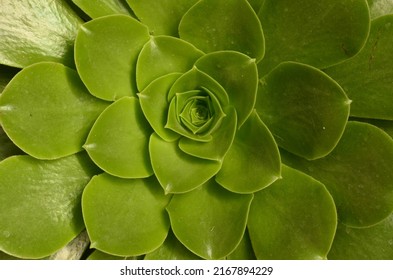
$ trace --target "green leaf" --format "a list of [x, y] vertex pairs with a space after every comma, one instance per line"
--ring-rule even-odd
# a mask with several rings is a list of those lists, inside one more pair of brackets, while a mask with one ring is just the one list
[[91, 96], [86, 89], [75, 71], [58, 63], [44, 62], [29, 66], [20, 71], [8, 85], [0, 97], [0, 121], [4, 130], [13, 142], [24, 151], [34, 157], [42, 159], [52, 159], [70, 155], [82, 150], [82, 146], [95, 120], [108, 104]]
[[169, 92], [167, 97], [169, 102], [178, 94], [186, 92], [193, 90], [202, 90], [206, 91], [206, 94], [211, 93], [217, 98], [219, 103], [223, 108], [228, 105], [229, 101], [228, 95], [224, 88], [213, 78], [196, 67], [193, 67], [192, 69], [185, 73], [178, 79], [174, 83]]
[[79, 75], [91, 93], [95, 96], [102, 99], [112, 101], [125, 96], [135, 96], [137, 91], [136, 82], [136, 64], [139, 53], [144, 45], [150, 38], [147, 27], [131, 17], [124, 15], [113, 15], [95, 19], [84, 24], [79, 30], [75, 43], [75, 61]]
[[341, 87], [333, 80], [321, 71], [307, 65], [291, 62], [283, 62], [261, 80], [256, 105], [256, 109], [263, 122], [269, 127], [279, 146], [297, 155], [310, 159], [315, 159], [325, 156], [333, 150], [343, 133], [349, 115], [350, 101]]
[[156, 79], [145, 88], [142, 92], [138, 93], [138, 95], [143, 113], [156, 133], [165, 140], [170, 142], [175, 140], [181, 137], [176, 133], [169, 129], [165, 128], [166, 122], [167, 124], [169, 103], [167, 97], [169, 90], [173, 84], [181, 75], [180, 73], [171, 73], [173, 74], [168, 74]]
[[256, 13], [258, 14], [258, 13], [262, 6], [265, 0], [248, 0], [248, 1], [253, 8]]
[[393, 213], [390, 216], [379, 223], [373, 226], [365, 228], [353, 228], [340, 223], [339, 222], [334, 242], [327, 258], [334, 260], [393, 260], [393, 242], [392, 238], [393, 226]]
[[325, 259], [332, 243], [336, 229], [337, 219], [336, 211], [333, 199], [323, 184], [308, 176], [294, 169], [284, 166], [283, 167], [282, 179], [277, 181], [269, 187], [261, 191], [254, 194], [255, 196], [251, 206], [248, 223], [248, 227], [253, 248], [258, 259]]
[[130, 9], [124, 0], [98, 0], [93, 1], [89, 0], [72, 0], [73, 4], [74, 3], [89, 16], [92, 18], [96, 18], [109, 15], [116, 14], [123, 14], [130, 15], [131, 13]]
[[273, 137], [268, 129], [260, 119], [255, 110], [237, 133], [232, 145], [224, 159], [222, 166], [216, 177], [216, 181], [228, 190], [239, 193], [252, 193], [268, 186], [280, 177], [281, 167], [280, 157], [278, 149]]
[[0, 164], [0, 250], [12, 255], [22, 258], [41, 258], [52, 254], [64, 246], [81, 232], [84, 227], [80, 203], [82, 192], [85, 186], [97, 170], [84, 153], [49, 161], [41, 161], [28, 156], [16, 156], [5, 159]]
[[152, 35], [168, 35], [178, 37], [178, 26], [181, 19], [186, 11], [195, 4], [198, 0], [147, 0], [139, 1], [141, 0], [127, 0], [128, 3], [141, 22], [147, 25]]
[[149, 138], [152, 132], [143, 114], [137, 99], [133, 97], [123, 97], [106, 108], [98, 118], [90, 132], [86, 142], [84, 148], [95, 163], [106, 172], [112, 175], [124, 178], [140, 178], [149, 177], [153, 172], [150, 162], [148, 146]]
[[173, 142], [167, 142], [161, 139], [157, 134], [153, 133], [150, 139], [149, 145], [151, 161], [154, 172], [158, 180], [166, 193], [180, 193], [187, 192], [203, 184], [215, 175], [221, 169], [221, 163], [218, 161], [205, 160], [191, 156], [181, 151], [178, 145], [177, 141]]
[[334, 150], [327, 157], [312, 161], [307, 161], [289, 154], [282, 151], [283, 162], [310, 175], [323, 183], [332, 195], [336, 204], [340, 221], [348, 226], [359, 227], [365, 227], [373, 225], [386, 218], [393, 211], [393, 174], [392, 170], [393, 162], [393, 142], [392, 138], [380, 129], [372, 125], [364, 123], [350, 121], [347, 125], [346, 129], [340, 141]]
[[393, 1], [391, 0], [367, 0], [368, 4], [369, 4], [370, 14], [372, 19], [388, 14], [392, 14], [393, 12]]
[[155, 79], [170, 73], [184, 73], [191, 69], [196, 60], [204, 54], [202, 52], [186, 41], [174, 37], [164, 36], [152, 36], [149, 42], [146, 43], [139, 55], [136, 72], [136, 79], [139, 91], [141, 91]]
[[223, 258], [235, 250], [242, 238], [245, 230], [249, 209], [253, 196], [252, 194], [246, 195], [235, 194], [220, 187], [213, 179], [198, 188], [185, 194], [175, 194], [167, 208], [170, 218], [173, 231], [177, 238], [190, 250], [196, 254], [206, 259], [218, 259]]
[[232, 144], [237, 130], [237, 118], [235, 109], [231, 107], [226, 114], [222, 121], [220, 125], [212, 134], [212, 139], [208, 142], [198, 142], [188, 138], [182, 137], [179, 142], [179, 148], [184, 152], [193, 156], [205, 159], [215, 160], [222, 161]]
[[169, 201], [170, 196], [165, 196], [156, 179], [152, 177], [145, 179], [124, 179], [113, 177], [105, 173], [93, 178], [86, 187], [82, 197], [82, 205], [83, 215], [87, 230], [91, 240], [91, 247], [106, 253], [119, 256], [135, 256], [145, 254], [154, 250], [160, 246], [164, 241], [167, 235], [169, 228], [169, 220], [165, 208]]
[[198, 69], [207, 74], [218, 82], [226, 91], [229, 97], [229, 103], [236, 108], [236, 110], [238, 117], [238, 126], [240, 127], [250, 115], [254, 106], [256, 100], [258, 83], [258, 73], [255, 59], [252, 59], [245, 55], [234, 51], [220, 51], [218, 52], [210, 53], [200, 58], [195, 64]]
[[0, 36], [1, 40], [0, 49], [0, 63], [11, 66], [22, 68], [34, 63], [44, 61], [50, 61], [59, 62], [69, 66], [74, 66], [73, 53], [73, 44], [78, 28], [82, 22], [80, 18], [62, 1], [57, 0], [48, 2], [47, 0], [2, 0], [0, 14]]
[[228, 260], [256, 260], [256, 257], [254, 253], [249, 235], [249, 232], [246, 230], [241, 241], [235, 250], [225, 258]]
[[393, 92], [391, 84], [393, 83], [393, 69], [391, 66], [393, 62], [393, 53], [390, 48], [393, 44], [393, 15], [389, 15], [372, 20], [370, 35], [365, 46], [358, 55], [349, 60], [325, 70], [328, 74], [340, 84], [353, 102], [351, 105], [351, 116], [380, 119], [393, 120]]
[[252, 8], [246, 0], [201, 0], [190, 9], [183, 17], [180, 23], [179, 28], [180, 38], [185, 40], [191, 43], [206, 53], [223, 50], [232, 50], [241, 52], [258, 61], [264, 56], [264, 37], [260, 21]]
[[317, 1], [301, 0], [297, 1], [289, 0], [278, 1], [274, 0], [265, 0], [263, 5], [258, 15], [263, 27], [266, 43], [266, 53], [264, 59], [259, 65], [260, 75], [263, 76], [280, 63], [284, 61], [295, 61], [307, 64], [319, 68], [336, 64], [353, 56], [363, 47], [368, 35], [370, 22], [368, 5], [366, 0], [355, 1], [351, 0], [323, 0]]
[[170, 231], [165, 241], [161, 247], [145, 256], [144, 260], [198, 260], [202, 258], [194, 254], [185, 247], [182, 243], [177, 240], [172, 231]]

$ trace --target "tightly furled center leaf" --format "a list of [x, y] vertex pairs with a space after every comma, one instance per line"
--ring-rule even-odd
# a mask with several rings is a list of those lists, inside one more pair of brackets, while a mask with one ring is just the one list
[[212, 107], [210, 98], [207, 96], [193, 96], [188, 99], [180, 114], [180, 119], [183, 124], [191, 130], [194, 134], [199, 133], [203, 131], [208, 127], [211, 122], [214, 112]]
[[206, 89], [205, 91], [201, 90], [194, 90], [184, 93], [177, 94], [175, 98], [176, 99], [176, 103], [178, 118], [181, 124], [194, 134], [203, 134], [214, 129], [220, 123], [222, 118], [225, 116], [216, 98]]

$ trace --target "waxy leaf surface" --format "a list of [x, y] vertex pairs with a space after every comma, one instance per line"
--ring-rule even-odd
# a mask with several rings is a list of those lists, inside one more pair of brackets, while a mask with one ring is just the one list
[[246, 195], [235, 194], [224, 189], [212, 180], [194, 190], [185, 194], [175, 194], [167, 208], [170, 217], [172, 229], [176, 237], [190, 250], [196, 254], [206, 259], [219, 259], [224, 257], [233, 252], [242, 239], [245, 229], [247, 221], [250, 204], [253, 196], [252, 194]]
[[223, 50], [232, 50], [241, 52], [258, 61], [264, 56], [264, 37], [261, 25], [253, 9], [246, 0], [201, 0], [190, 9], [183, 17], [180, 23], [179, 28], [180, 38], [185, 40], [191, 43], [206, 53]]
[[138, 95], [143, 113], [154, 130], [159, 136], [165, 140], [170, 142], [177, 139], [181, 136], [165, 127], [168, 119], [168, 111], [169, 103], [167, 99], [167, 95], [173, 83], [182, 75], [178, 73], [172, 73], [158, 78], [148, 85], [142, 92], [138, 93]]
[[258, 15], [263, 27], [266, 43], [266, 53], [264, 58], [258, 66], [262, 77], [281, 62], [286, 61], [295, 61], [308, 64], [318, 68], [336, 64], [356, 54], [363, 46], [367, 38], [369, 30], [369, 11], [366, 0], [355, 1], [351, 0], [322, 0], [318, 1], [300, 0], [296, 1], [290, 0], [265, 0], [263, 5]]
[[14, 143], [25, 152], [36, 158], [45, 159], [52, 159], [70, 155], [82, 150], [82, 146], [95, 120], [108, 104], [91, 96], [85, 87], [75, 71], [58, 63], [44, 62], [29, 66], [20, 71], [7, 86], [0, 97], [0, 122], [7, 134]]
[[148, 26], [150, 31], [154, 35], [168, 35], [178, 37], [178, 27], [179, 23], [185, 12], [195, 4], [198, 0], [146, 0], [141, 1], [139, 0], [126, 0], [140, 21]]
[[303, 173], [291, 168], [283, 166], [282, 179], [277, 181], [267, 188], [254, 194], [254, 199], [251, 206], [248, 223], [248, 227], [255, 254], [258, 259], [325, 259], [332, 243], [336, 229], [337, 219], [336, 211], [333, 199], [323, 184]]
[[232, 51], [217, 51], [219, 52], [210, 53], [200, 58], [195, 64], [198, 69], [207, 74], [218, 82], [226, 91], [228, 95], [230, 104], [235, 107], [238, 118], [238, 127], [240, 127], [250, 115], [254, 106], [256, 100], [258, 83], [258, 72], [255, 60], [241, 53]]
[[390, 216], [374, 226], [363, 228], [355, 228], [347, 226], [341, 223], [338, 224], [338, 226], [332, 247], [328, 255], [328, 259], [335, 260], [393, 260], [393, 213]]
[[95, 19], [84, 24], [79, 30], [75, 43], [75, 61], [78, 72], [86, 86], [93, 95], [99, 98], [106, 100], [113, 101], [125, 96], [136, 96], [136, 65], [138, 56], [143, 46], [150, 38], [148, 28], [131, 17], [124, 15], [114, 15]]
[[143, 114], [137, 99], [133, 97], [123, 97], [106, 108], [98, 118], [91, 130], [84, 146], [89, 155], [96, 164], [105, 171], [112, 175], [124, 178], [141, 178], [148, 177], [153, 174], [150, 162], [148, 147], [149, 137], [152, 132]]
[[334, 150], [327, 157], [312, 161], [307, 161], [295, 156], [282, 152], [283, 162], [308, 174], [315, 178], [324, 184], [332, 195], [337, 208], [340, 221], [346, 225], [356, 227], [365, 227], [373, 225], [386, 218], [393, 211], [393, 142], [392, 138], [380, 129], [372, 125], [364, 123], [350, 121], [347, 125], [346, 129], [340, 141]]
[[211, 178], [220, 170], [221, 164], [219, 161], [207, 160], [191, 156], [181, 151], [178, 145], [178, 141], [171, 142], [167, 142], [161, 139], [157, 134], [153, 133], [150, 139], [149, 147], [152, 166], [155, 174], [162, 187], [163, 187], [166, 193], [180, 193], [187, 192], [200, 186]]
[[280, 157], [278, 148], [270, 132], [254, 111], [235, 136], [234, 141], [224, 159], [222, 167], [216, 177], [216, 181], [221, 185], [231, 191], [239, 193], [252, 193], [268, 186], [280, 177], [281, 167]]
[[391, 47], [393, 44], [393, 15], [388, 15], [373, 20], [371, 26], [370, 35], [365, 46], [358, 55], [342, 63], [325, 70], [328, 74], [340, 84], [348, 95], [353, 101], [351, 105], [351, 116], [379, 119], [393, 120], [393, 90], [392, 86], [393, 80], [393, 70], [392, 66], [393, 60], [393, 54]]
[[22, 68], [34, 63], [44, 61], [50, 61], [59, 62], [69, 66], [74, 66], [73, 53], [73, 44], [78, 28], [82, 21], [68, 6], [64, 1], [30, 0], [2, 0], [0, 12], [0, 36], [1, 40], [0, 49], [0, 64]]
[[186, 41], [174, 37], [164, 36], [152, 36], [140, 52], [137, 64], [136, 75], [138, 90], [141, 91], [150, 83], [157, 78], [172, 73], [184, 73], [191, 69], [196, 60], [204, 54], [202, 52]]
[[148, 253], [158, 248], [164, 241], [167, 235], [169, 228], [169, 220], [165, 208], [171, 196], [165, 196], [163, 191], [156, 179], [152, 177], [145, 179], [124, 179], [113, 177], [107, 174], [102, 174], [93, 178], [86, 187], [82, 197], [82, 204], [83, 216], [89, 236], [91, 240], [91, 247], [112, 255], [123, 256], [136, 256]]
[[313, 67], [302, 64], [290, 62], [286, 62], [281, 64], [261, 80], [257, 98], [256, 109], [260, 117], [275, 137], [278, 145], [295, 154], [310, 159], [323, 157], [333, 150], [343, 133], [349, 115], [350, 101], [343, 90], [337, 83], [322, 72]]
[[93, 175], [97, 173], [97, 168], [92, 164], [86, 154], [82, 153], [50, 161], [41, 161], [28, 156], [16, 156], [7, 158], [0, 163], [0, 250], [22, 258], [43, 258], [59, 250], [80, 233], [84, 227], [80, 203], [83, 189]]

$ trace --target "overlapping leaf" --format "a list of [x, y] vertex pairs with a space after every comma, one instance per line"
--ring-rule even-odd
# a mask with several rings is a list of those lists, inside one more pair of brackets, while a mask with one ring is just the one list
[[254, 199], [251, 206], [248, 224], [252, 245], [257, 258], [260, 259], [325, 259], [332, 243], [336, 228], [337, 220], [336, 211], [333, 199], [323, 184], [308, 176], [291, 168], [283, 166], [283, 178], [277, 181], [264, 190], [254, 194]]
[[164, 195], [163, 191], [154, 177], [146, 179], [122, 179], [111, 176], [107, 174], [102, 174], [93, 178], [86, 187], [82, 197], [82, 204], [83, 216], [89, 236], [91, 240], [91, 247], [113, 255], [122, 256], [136, 256], [148, 253], [158, 248], [164, 241], [167, 235], [169, 228], [169, 220], [165, 209], [170, 197]]
[[27, 153], [37, 158], [46, 159], [52, 159], [70, 155], [82, 150], [82, 146], [95, 120], [108, 104], [91, 96], [75, 71], [58, 63], [44, 62], [29, 66], [20, 71], [8, 85], [0, 97], [0, 122], [10, 139], [20, 148]]
[[42, 258], [55, 252], [64, 246], [83, 230], [84, 226], [80, 204], [82, 192], [86, 184], [97, 171], [96, 167], [92, 164], [87, 155], [82, 153], [56, 160], [48, 161], [41, 161], [28, 156], [19, 156], [9, 157], [0, 163], [0, 250], [22, 258]]
[[312, 161], [306, 161], [283, 152], [283, 161], [293, 167], [301, 170], [319, 180], [326, 186], [333, 197], [336, 204], [340, 221], [347, 225], [357, 227], [364, 227], [374, 225], [389, 216], [393, 209], [393, 175], [392, 171], [393, 161], [393, 141], [391, 137], [381, 130], [376, 127], [369, 124], [358, 122], [348, 122], [346, 129], [340, 141], [334, 150], [327, 157]]

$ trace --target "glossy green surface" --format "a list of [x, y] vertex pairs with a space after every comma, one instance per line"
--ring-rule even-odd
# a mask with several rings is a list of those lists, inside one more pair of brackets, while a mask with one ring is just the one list
[[82, 150], [82, 146], [95, 120], [108, 104], [92, 97], [87, 90], [75, 71], [58, 63], [48, 62], [43, 62], [26, 67], [15, 76], [0, 96], [0, 122], [4, 130], [16, 145], [31, 156], [42, 159], [54, 159], [73, 154]]
[[55, 252], [64, 246], [81, 232], [84, 227], [80, 203], [82, 192], [86, 184], [97, 171], [96, 167], [92, 164], [86, 154], [82, 153], [51, 161], [41, 161], [28, 156], [16, 156], [7, 158], [0, 163], [0, 250], [12, 255], [22, 258], [42, 258]]
[[[112, 175], [124, 178], [143, 178], [151, 176], [153, 173], [149, 158], [148, 140], [152, 132], [142, 113], [138, 100], [133, 97], [124, 97], [108, 106], [98, 118], [91, 130], [84, 146], [84, 148], [95, 163], [106, 172]], [[116, 134], [116, 138], [112, 137]]]
[[321, 71], [308, 65], [291, 62], [286, 62], [279, 65], [260, 81], [257, 101], [255, 107], [259, 115], [271, 131], [280, 147], [307, 159], [316, 159], [327, 155], [333, 150], [343, 133], [349, 114], [351, 101], [347, 97], [342, 88], [333, 80]]
[[146, 179], [122, 179], [111, 176], [107, 174], [102, 174], [93, 178], [86, 187], [83, 193], [82, 204], [83, 216], [87, 230], [91, 240], [91, 247], [112, 255], [123, 256], [136, 256], [148, 253], [158, 248], [164, 241], [167, 235], [169, 228], [169, 220], [165, 208], [169, 201], [170, 196], [165, 196], [156, 179], [153, 177]]
[[230, 192], [220, 187], [213, 179], [198, 188], [188, 193], [174, 196], [167, 208], [170, 217], [172, 229], [176, 237], [190, 250], [194, 253], [206, 259], [219, 259], [225, 257], [237, 247], [241, 240], [245, 230], [249, 208], [253, 195], [241, 195]]
[[365, 227], [373, 225], [390, 215], [393, 209], [393, 173], [390, 172], [393, 165], [393, 142], [392, 138], [380, 129], [369, 124], [358, 122], [349, 122], [343, 136], [333, 152], [324, 158], [313, 161], [307, 161], [285, 153], [282, 153], [284, 163], [296, 168], [312, 176], [323, 183], [327, 188], [333, 197], [337, 208], [339, 218], [341, 222], [347, 225], [355, 227]]
[[179, 30], [180, 38], [185, 40], [193, 44], [198, 48], [205, 52], [211, 52], [223, 50], [232, 50], [241, 52], [258, 61], [260, 61], [264, 55], [264, 37], [261, 25], [254, 11], [246, 0], [241, 0], [237, 1], [231, 0], [201, 0], [185, 13], [179, 25]]
[[262, 77], [281, 62], [286, 61], [295, 61], [308, 64], [315, 67], [325, 67], [336, 64], [353, 56], [362, 48], [367, 38], [369, 30], [369, 11], [366, 0], [355, 1], [351, 0], [322, 0], [318, 1], [300, 0], [285, 0], [277, 2], [276, 0], [265, 0], [263, 5], [258, 14], [260, 20], [263, 27], [266, 43], [266, 53], [264, 59], [258, 66]]
[[391, 84], [393, 83], [393, 73], [392, 66], [393, 55], [391, 48], [393, 41], [393, 15], [386, 15], [372, 21], [370, 35], [365, 46], [358, 55], [342, 63], [324, 70], [341, 85], [348, 95], [353, 101], [351, 108], [351, 115], [357, 117], [380, 119], [393, 120], [393, 92]]
[[334, 202], [331, 196], [323, 184], [308, 176], [298, 171], [288, 167], [283, 166], [282, 178], [274, 183], [269, 187], [261, 191], [254, 194], [254, 199], [251, 206], [248, 224], [252, 245], [257, 258], [260, 259], [325, 259], [332, 243], [336, 228], [337, 218]]
[[125, 0], [97, 0], [93, 1], [89, 0], [72, 0], [76, 5], [92, 18], [95, 18], [115, 14], [124, 14], [129, 15], [131, 11], [127, 4], [126, 4]]
[[[143, 46], [149, 39], [149, 33], [147, 27], [131, 17], [124, 15], [113, 15], [95, 19], [86, 23], [80, 27], [75, 43], [75, 61], [78, 72], [82, 80], [92, 95], [105, 100], [112, 101], [125, 96], [136, 96], [137, 91], [136, 87], [135, 68], [136, 63], [139, 53]], [[116, 52], [112, 51], [116, 48]]]
[[22, 68], [37, 62], [44, 61], [51, 61], [63, 63], [69, 66], [74, 65], [73, 56], [73, 44], [78, 28], [82, 22], [75, 12], [69, 8], [67, 4], [59, 0], [50, 1], [42, 0], [2, 0], [0, 12], [0, 36], [1, 40], [0, 49], [0, 63], [11, 66]]

